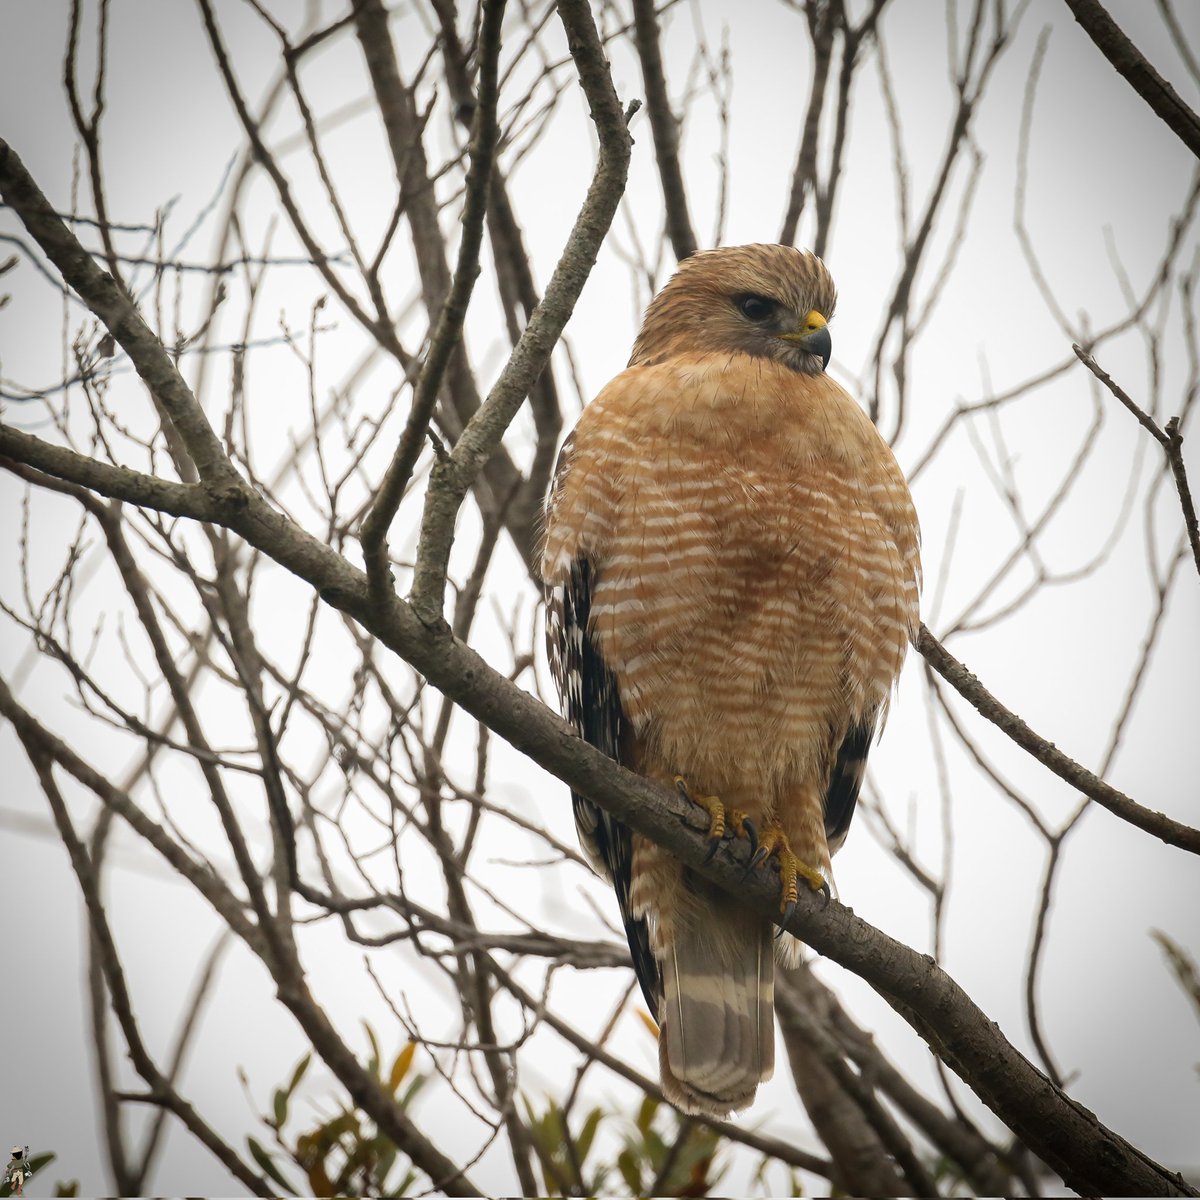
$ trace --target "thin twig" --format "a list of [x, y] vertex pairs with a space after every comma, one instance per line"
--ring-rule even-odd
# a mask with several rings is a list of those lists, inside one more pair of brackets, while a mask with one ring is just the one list
[[932, 667], [983, 715], [1040, 762], [1072, 786], [1122, 819], [1169, 844], [1200, 855], [1200, 831], [1140, 805], [1063, 753], [1053, 744], [1036, 733], [1018, 716], [999, 702], [922, 624], [916, 646]]
[[1200, 573], [1200, 532], [1194, 500], [1189, 485], [1182, 453], [1183, 438], [1180, 429], [1180, 419], [1177, 415], [1168, 420], [1165, 427], [1160, 427], [1153, 417], [1138, 405], [1097, 363], [1093, 357], [1078, 344], [1073, 344], [1072, 348], [1078, 358], [1158, 442], [1163, 449], [1176, 486], [1187, 534], [1196, 568]]

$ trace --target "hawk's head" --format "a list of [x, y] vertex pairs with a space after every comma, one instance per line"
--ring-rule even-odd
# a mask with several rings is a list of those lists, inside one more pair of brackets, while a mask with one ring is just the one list
[[647, 364], [685, 353], [730, 352], [774, 359], [804, 374], [821, 374], [829, 360], [831, 343], [827, 325], [837, 299], [833, 282], [821, 259], [810, 253], [784, 245], [754, 244], [701, 252], [681, 262], [676, 273], [649, 305], [629, 365]]

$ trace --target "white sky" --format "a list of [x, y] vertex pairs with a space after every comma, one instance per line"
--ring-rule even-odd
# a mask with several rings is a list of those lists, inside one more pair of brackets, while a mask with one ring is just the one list
[[[1069, 341], [1035, 291], [1013, 233], [1013, 194], [1023, 94], [1038, 33], [1050, 29], [1030, 148], [1027, 218], [1042, 268], [1067, 319], [1100, 328], [1127, 310], [1108, 249], [1113, 246], [1136, 292], [1147, 286], [1194, 169], [1181, 145], [1110, 71], [1058, 2], [1036, 0], [997, 69], [974, 126], [985, 169], [957, 269], [914, 351], [909, 418], [896, 454], [910, 470], [949, 410], [1031, 377], [1070, 356]], [[1147, 932], [1156, 927], [1200, 955], [1200, 875], [1187, 856], [1094, 810], [1073, 837], [1058, 884], [1041, 982], [1044, 1030], [1080, 1101], [1149, 1153], [1176, 1167], [1200, 1164], [1200, 1028]], [[9, 783], [0, 793], [0, 902], [15, 970], [0, 993], [0, 1140], [56, 1149], [59, 1159], [28, 1191], [48, 1195], [56, 1178], [80, 1178], [85, 1194], [106, 1187], [94, 1100], [77, 888], [16, 739], [4, 729], [0, 743]], [[178, 237], [203, 210], [242, 139], [192, 4], [124, 1], [113, 6], [105, 144], [109, 206], [116, 221], [142, 222], [179, 196], [169, 228]], [[1098, 763], [1151, 613], [1140, 500], [1157, 457], [1146, 444], [1135, 513], [1107, 566], [1082, 584], [1049, 589], [1013, 620], [951, 645], [1004, 702], [1086, 766]], [[945, 964], [1011, 1039], [1028, 1053], [1021, 980], [1045, 852], [1020, 816], [949, 743], [955, 840]], [[777, 237], [810, 77], [798, 15], [765, 0], [730, 6], [702, 0], [671, 15], [665, 50], [677, 95], [700, 19], [715, 43], [726, 27], [733, 70], [727, 244]], [[895, 182], [873, 65], [865, 68], [853, 100], [848, 166], [828, 261], [839, 286], [833, 371], [851, 386], [867, 356], [895, 273]], [[1186, 561], [1110, 781], [1144, 804], [1197, 824], [1200, 586]], [[119, 838], [109, 903], [147, 1039], [161, 1053], [214, 930], [202, 905], [128, 837]], [[254, 1120], [235, 1073], [244, 1068], [260, 1110], [303, 1050], [297, 1032], [274, 1008], [265, 971], [235, 947], [205, 1020], [183, 1091], [239, 1150]], [[69, 207], [73, 136], [60, 78], [68, 5], [25, 3], [0, 14], [0, 128], [56, 205]], [[949, 555], [947, 537], [957, 496], [963, 511], [939, 613], [925, 615], [937, 633], [965, 607], [1013, 543], [1013, 529], [963, 429], [913, 489], [924, 527], [928, 606]], [[949, 99], [942, 6], [895, 0], [882, 24], [918, 211], [944, 142]], [[540, 285], [547, 279], [589, 177], [594, 144], [571, 88], [558, 124], [511, 179]], [[919, 669], [910, 667], [871, 772], [893, 818], [932, 867], [942, 852], [940, 805]], [[1018, 483], [1035, 512], [1074, 455], [1093, 411], [1088, 378], [1080, 366], [1005, 412], [1003, 428]], [[1111, 529], [1142, 433], [1109, 397], [1097, 451], [1045, 543], [1057, 570], [1087, 561]], [[616, 250], [631, 243], [621, 218], [567, 332], [587, 396], [623, 366], [647, 289], [634, 286]], [[27, 385], [49, 384], [61, 370], [61, 305], [26, 260], [0, 283], [14, 298], [0, 313], [0, 375]], [[836, 865], [842, 900], [892, 935], [927, 948], [928, 907], [859, 823]], [[330, 132], [326, 149], [369, 247], [391, 214], [393, 169], [369, 111]], [[331, 925], [304, 943], [321, 1000], [360, 1050], [359, 1017], [398, 1038], [354, 951]], [[251, 359], [256, 449], [268, 467], [309, 419], [304, 378], [283, 348]], [[1175, 296], [1165, 321], [1157, 395], [1141, 335], [1128, 333], [1097, 356], [1126, 389], [1167, 416], [1180, 408], [1187, 367]], [[42, 667], [22, 678], [21, 698], [115, 776], [133, 750], [78, 717], [61, 674]], [[573, 838], [565, 789], [500, 745], [494, 749], [494, 795]], [[937, 1093], [920, 1043], [866, 987], [829, 963], [822, 972], [916, 1082]], [[707, 242], [715, 225], [717, 133], [710, 99], [688, 105], [684, 161], [698, 235]], [[1075, 803], [1069, 789], [970, 715], [971, 733], [1047, 819], [1058, 821]], [[274, 42], [246, 5], [225, 0], [217, 9], [247, 95], [258, 98], [274, 64]], [[493, 880], [559, 930], [598, 935], [575, 889], [498, 868]], [[364, 92], [360, 53], [349, 36], [305, 66], [304, 81], [321, 114]], [[229, 1192], [237, 1187], [203, 1149], [175, 1131], [154, 1184], [162, 1192]], [[1151, 4], [1111, 3], [1111, 11], [1193, 106], [1198, 95]], [[304, 326], [319, 284], [300, 268], [279, 268], [260, 308], [260, 332]], [[639, 121], [629, 193], [644, 245], [657, 236], [659, 201], [648, 124]], [[35, 575], [50, 580], [77, 519], [70, 504], [37, 497]], [[564, 1008], [584, 1028], [602, 1022], [627, 977], [558, 979]], [[504, 334], [484, 280], [467, 334], [483, 387], [500, 365]], [[452, 1105], [432, 1088], [418, 1120], [449, 1155], [466, 1155], [476, 1143]], [[333, 303], [320, 360], [325, 389], [346, 378], [362, 342]], [[790, 1080], [783, 1068], [746, 1119], [799, 1141]], [[302, 593], [277, 580], [264, 637], [282, 648], [305, 617]], [[0, 596], [19, 598], [14, 549], [21, 491], [0, 474], [7, 538], [0, 562]], [[522, 1083], [532, 1093], [562, 1084], [562, 1043], [549, 1038]], [[421, 22], [408, 16], [395, 29], [408, 72], [427, 46]], [[506, 550], [490, 577], [505, 613], [522, 583]], [[261, 177], [254, 185], [249, 242], [257, 246], [275, 207]], [[1157, 509], [1156, 544], [1171, 548], [1182, 527], [1168, 487]], [[627, 1017], [617, 1045], [652, 1073], [652, 1046]], [[638, 67], [624, 45], [612, 52], [621, 97], [640, 95]], [[79, 620], [85, 631], [108, 605], [112, 581], [101, 571]], [[8, 623], [0, 636], [0, 667], [10, 679], [26, 643]], [[318, 211], [311, 174], [294, 153], [284, 160], [310, 213]], [[399, 952], [384, 971], [420, 1007], [411, 961]], [[203, 398], [221, 413], [230, 366], [212, 362]], [[492, 1154], [473, 1174], [483, 1187], [510, 1188], [503, 1160]], [[385, 367], [362, 384], [370, 405], [396, 383]], [[497, 619], [480, 626], [480, 648], [503, 659]], [[7, 404], [4, 418], [48, 434], [40, 416]], [[135, 423], [147, 417], [135, 383], [118, 394]], [[202, 260], [211, 239], [212, 217], [183, 255]], [[409, 290], [402, 255], [389, 282], [393, 297]], [[628, 1094], [595, 1070], [596, 1098]], [[268, 130], [275, 145], [296, 129], [290, 115]], [[945, 248], [957, 198], [935, 232]], [[1180, 258], [1194, 262], [1198, 238], [1190, 230]], [[1200, 480], [1195, 433], [1184, 454]], [[1200, 45], [1193, 9], [1181, 0], [1179, 8]], [[1010, 584], [985, 609], [992, 612], [1017, 592]], [[292, 254], [291, 238], [280, 229], [273, 249]], [[17, 232], [10, 214], [0, 212], [0, 233]], [[103, 655], [120, 655], [113, 629]], [[519, 600], [527, 625], [533, 593]], [[222, 713], [208, 713], [220, 742]]]

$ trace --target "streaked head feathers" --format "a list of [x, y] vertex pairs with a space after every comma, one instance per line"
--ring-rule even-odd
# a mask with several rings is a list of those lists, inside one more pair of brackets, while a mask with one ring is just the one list
[[814, 254], [784, 245], [754, 244], [700, 252], [685, 260], [649, 305], [629, 365], [645, 365], [688, 352], [729, 352], [773, 359], [807, 375], [821, 373], [829, 356], [829, 336], [824, 327], [832, 316], [837, 298], [833, 281], [823, 262]]

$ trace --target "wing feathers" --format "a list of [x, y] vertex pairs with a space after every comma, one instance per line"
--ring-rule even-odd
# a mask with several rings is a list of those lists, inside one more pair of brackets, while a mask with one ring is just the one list
[[[549, 592], [547, 610], [547, 632], [552, 666], [568, 718], [584, 739], [616, 761], [622, 762], [622, 747], [629, 744], [629, 735], [615, 675], [608, 667], [589, 629], [593, 580], [592, 563], [581, 555], [572, 562], [564, 583]], [[632, 915], [630, 901], [633, 855], [631, 831], [582, 795], [571, 792], [579, 841], [594, 869], [614, 885], [637, 977], [652, 1015], [657, 1016], [661, 987], [659, 969], [650, 947], [647, 921]]]
[[864, 775], [869, 748], [876, 729], [877, 713], [873, 711], [851, 726], [838, 748], [835, 761], [825, 793], [824, 812], [825, 831], [830, 854], [836, 853], [848, 834]]

